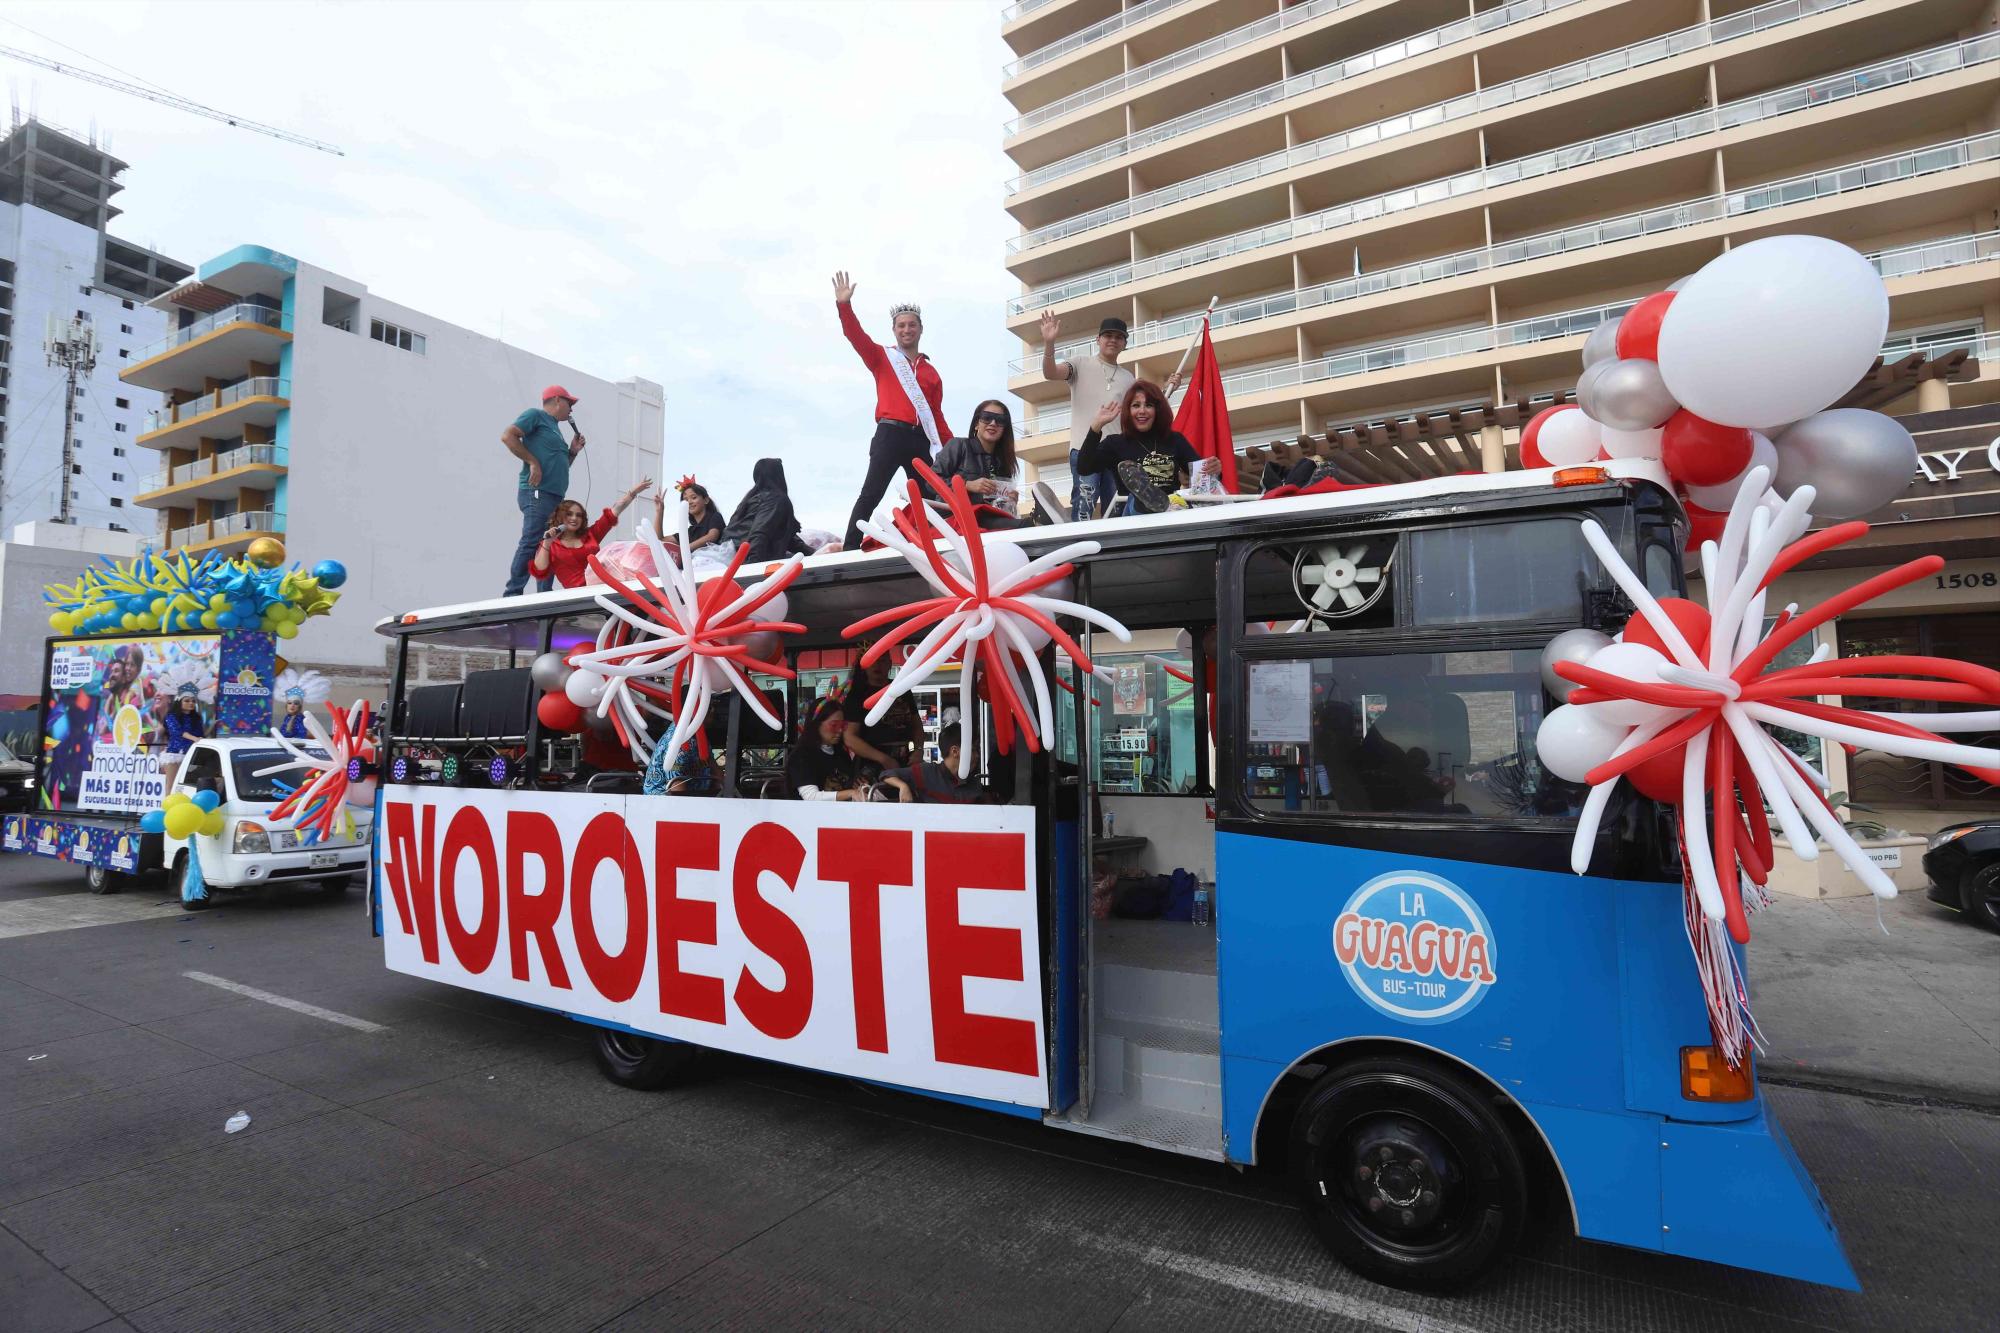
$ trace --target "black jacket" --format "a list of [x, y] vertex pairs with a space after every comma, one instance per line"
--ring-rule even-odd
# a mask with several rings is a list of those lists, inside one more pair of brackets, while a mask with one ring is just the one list
[[749, 546], [749, 561], [777, 560], [793, 552], [799, 527], [789, 495], [781, 460], [765, 457], [753, 466], [753, 486], [736, 508], [725, 530], [728, 540]]

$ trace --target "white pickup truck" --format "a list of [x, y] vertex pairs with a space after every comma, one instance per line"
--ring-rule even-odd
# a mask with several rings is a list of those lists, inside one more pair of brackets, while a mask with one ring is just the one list
[[269, 738], [239, 737], [197, 740], [186, 754], [170, 790], [192, 793], [210, 784], [221, 794], [225, 827], [219, 837], [184, 840], [163, 836], [162, 858], [172, 888], [182, 896], [191, 842], [200, 843], [200, 872], [211, 893], [248, 890], [271, 882], [317, 881], [328, 891], [345, 891], [368, 866], [372, 807], [353, 805], [353, 833], [347, 839], [304, 845], [289, 819], [273, 820], [270, 812], [286, 791], [313, 777], [311, 770], [295, 768], [259, 777], [257, 772], [285, 762], [290, 756]]

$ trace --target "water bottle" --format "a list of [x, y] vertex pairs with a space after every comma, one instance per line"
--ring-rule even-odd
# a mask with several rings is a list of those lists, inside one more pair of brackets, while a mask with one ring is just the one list
[[1206, 878], [1197, 878], [1194, 892], [1191, 921], [1196, 925], [1208, 925], [1211, 920], [1211, 909], [1210, 888]]

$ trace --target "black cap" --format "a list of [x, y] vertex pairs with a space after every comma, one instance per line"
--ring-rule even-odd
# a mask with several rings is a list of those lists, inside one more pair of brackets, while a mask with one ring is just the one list
[[1128, 336], [1128, 326], [1123, 319], [1114, 316], [1105, 318], [1100, 324], [1099, 335], [1113, 333], [1123, 336]]

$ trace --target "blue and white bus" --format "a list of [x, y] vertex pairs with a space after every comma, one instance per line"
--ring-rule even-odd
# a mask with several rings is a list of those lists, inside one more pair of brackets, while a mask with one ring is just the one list
[[[1581, 790], [1541, 769], [1532, 742], [1546, 709], [1540, 649], [1565, 628], [1616, 628], [1630, 612], [1579, 533], [1595, 517], [1658, 594], [1681, 591], [1684, 518], [1647, 464], [1456, 477], [1016, 533], [1031, 555], [1086, 536], [1102, 548], [1078, 564], [1074, 596], [1133, 630], [1130, 645], [1077, 632], [1101, 672], [1063, 695], [1059, 744], [1043, 755], [982, 745], [983, 804], [786, 801], [780, 737], [733, 700], [716, 728], [716, 795], [651, 795], [592, 738], [545, 731], [528, 663], [597, 638], [605, 589], [590, 587], [410, 612], [382, 623], [397, 660], [378, 817], [372, 910], [390, 968], [564, 1013], [592, 1026], [605, 1073], [636, 1088], [672, 1085], [718, 1048], [963, 1102], [1064, 1130], [1290, 1174], [1325, 1245], [1344, 1263], [1387, 1284], [1444, 1289], [1475, 1280], [1512, 1246], [1532, 1212], [1568, 1217], [1581, 1237], [1851, 1288], [1856, 1284], [1827, 1212], [1746, 1070], [1716, 1055], [1682, 920], [1682, 884], [1669, 814], [1625, 788], [1604, 823], [1586, 876], [1568, 868]], [[888, 551], [812, 557], [789, 590], [790, 652], [824, 664], [849, 624], [924, 594], [902, 558]], [[812, 706], [796, 681], [770, 681], [791, 731]]]

